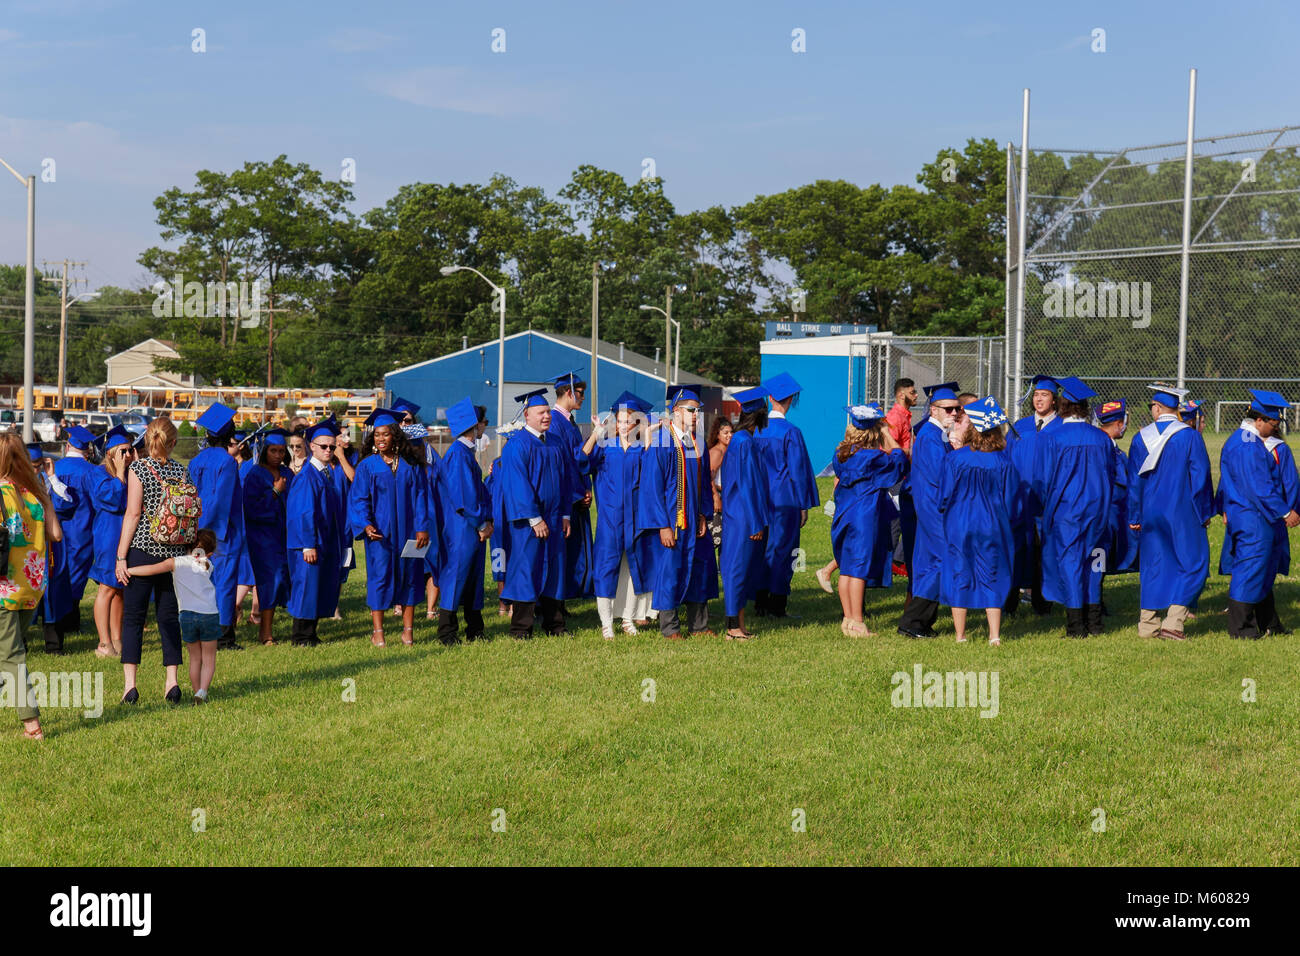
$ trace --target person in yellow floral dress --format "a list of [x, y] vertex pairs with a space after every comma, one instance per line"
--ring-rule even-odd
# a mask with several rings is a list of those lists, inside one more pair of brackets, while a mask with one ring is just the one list
[[7, 687], [0, 698], [14, 705], [24, 726], [24, 736], [29, 739], [43, 739], [38, 711], [28, 696], [25, 631], [42, 599], [48, 578], [47, 541], [62, 541], [62, 531], [43, 481], [37, 474], [18, 432], [0, 433], [0, 519], [7, 534], [7, 565], [0, 570], [0, 675]]

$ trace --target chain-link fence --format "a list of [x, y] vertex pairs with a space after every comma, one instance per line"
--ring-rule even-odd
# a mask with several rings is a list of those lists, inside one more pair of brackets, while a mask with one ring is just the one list
[[935, 337], [899, 336], [888, 333], [877, 333], [855, 338], [850, 348], [850, 402], [879, 401], [885, 409], [892, 405], [894, 385], [899, 378], [911, 378], [921, 387], [929, 384], [956, 381], [962, 390], [972, 392], [981, 397], [992, 392], [1000, 392], [1005, 378], [1005, 343], [1003, 337]]
[[[1235, 427], [1238, 419], [1227, 404], [1248, 399], [1247, 387], [1275, 389], [1293, 400], [1300, 399], [1300, 325], [1293, 320], [1300, 301], [1300, 126], [1193, 140], [1189, 242], [1183, 243], [1187, 141], [1116, 150], [1031, 150], [1027, 158], [1023, 322], [1017, 312], [1020, 153], [1008, 146], [1008, 243], [1006, 396], [1012, 404], [1021, 398], [1034, 374], [1079, 375], [1107, 399], [1123, 397], [1145, 406], [1148, 382], [1178, 382], [1180, 370], [1193, 398], [1221, 409], [1221, 427]], [[1180, 309], [1185, 268], [1187, 287], [1186, 326], [1181, 330]], [[1017, 368], [1017, 347], [1024, 351]]]

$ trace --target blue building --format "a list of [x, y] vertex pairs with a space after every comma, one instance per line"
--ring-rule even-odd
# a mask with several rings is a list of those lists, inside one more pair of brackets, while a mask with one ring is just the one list
[[[496, 426], [498, 354], [499, 340], [493, 340], [387, 373], [384, 382], [387, 401], [399, 396], [421, 406], [420, 419], [427, 424], [444, 424], [447, 407], [466, 395], [488, 409], [488, 423]], [[590, 339], [586, 337], [531, 330], [507, 336], [505, 343], [505, 421], [511, 421], [518, 409], [513, 396], [544, 386], [546, 379], [577, 368], [589, 376], [591, 368]], [[591, 409], [602, 410], [625, 389], [662, 408], [666, 385], [662, 363], [614, 343], [598, 342], [597, 395], [589, 387], [580, 425], [589, 422]], [[716, 411], [721, 408], [722, 385], [682, 370], [680, 381], [700, 386], [706, 410]]]

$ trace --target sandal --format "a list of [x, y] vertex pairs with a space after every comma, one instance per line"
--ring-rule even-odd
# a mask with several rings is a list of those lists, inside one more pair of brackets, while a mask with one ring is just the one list
[[111, 646], [100, 645], [95, 650], [96, 657], [105, 658], [115, 656], [112, 650]]
[[24, 739], [35, 740], [45, 740], [43, 730], [38, 727], [35, 732], [32, 732], [25, 728], [24, 727], [23, 734]]
[[637, 626], [634, 622], [625, 620], [622, 624], [622, 630], [624, 634], [635, 635], [639, 633]]
[[957, 636], [956, 639], [956, 643], [966, 643], [968, 639], [964, 636]]
[[602, 636], [604, 640], [613, 641], [615, 637], [612, 625], [602, 625]]
[[724, 639], [731, 641], [739, 641], [744, 642], [750, 640], [753, 635], [742, 630], [734, 634], [732, 630], [727, 630], [724, 635]]
[[1001, 642], [1000, 638], [996, 637], [991, 637], [988, 642], [990, 646], [1000, 646]]
[[[413, 646], [414, 642], [413, 633], [413, 627], [404, 627], [402, 630], [402, 636], [401, 641], [404, 646]], [[411, 638], [409, 641], [405, 635], [411, 634]]]
[[253, 626], [260, 626], [261, 615], [260, 612], [255, 613], [250, 611], [248, 615], [248, 623]]
[[371, 640], [372, 646], [379, 648], [387, 647], [384, 639], [384, 632], [382, 628], [373, 629]]
[[438, 611], [426, 611], [426, 618], [429, 620], [436, 620], [439, 616]]

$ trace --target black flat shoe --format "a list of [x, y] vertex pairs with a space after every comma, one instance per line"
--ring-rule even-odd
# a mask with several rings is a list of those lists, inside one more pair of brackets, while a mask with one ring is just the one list
[[173, 705], [181, 703], [182, 694], [179, 685], [174, 685], [165, 695], [165, 700]]
[[133, 688], [125, 693], [121, 700], [122, 705], [123, 704], [133, 705], [138, 703], [139, 697], [138, 689], [133, 687]]

